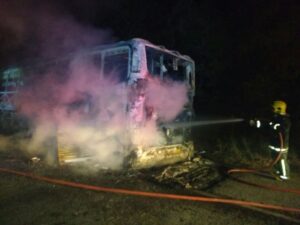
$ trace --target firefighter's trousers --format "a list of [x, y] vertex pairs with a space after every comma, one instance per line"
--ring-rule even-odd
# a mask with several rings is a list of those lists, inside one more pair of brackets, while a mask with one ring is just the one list
[[280, 157], [277, 162], [273, 165], [273, 169], [274, 173], [280, 177], [281, 179], [286, 180], [290, 178], [290, 170], [287, 158], [288, 154], [288, 149], [286, 149], [274, 148], [273, 146], [269, 146], [271, 152], [271, 156], [274, 161], [278, 156], [280, 153]]

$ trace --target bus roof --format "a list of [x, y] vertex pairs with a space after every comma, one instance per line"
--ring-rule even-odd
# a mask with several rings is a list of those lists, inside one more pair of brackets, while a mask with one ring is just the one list
[[[152, 43], [147, 40], [140, 38], [133, 38], [131, 39], [126, 41], [122, 41], [110, 44], [97, 46], [93, 47], [90, 51], [94, 51], [101, 50], [103, 49], [117, 47], [127, 45], [132, 45], [130, 46], [138, 45], [142, 45], [151, 47], [161, 51], [165, 52], [174, 56], [194, 63], [194, 62], [191, 57], [179, 53], [178, 51], [170, 50], [161, 45], [156, 45]], [[89, 50], [85, 50], [88, 51], [89, 51]]]
[[176, 51], [170, 50], [161, 45], [156, 45], [144, 39], [140, 38], [133, 38], [126, 41], [121, 41], [109, 44], [107, 44], [95, 46], [89, 48], [79, 49], [81, 50], [75, 52], [69, 53], [61, 57], [44, 60], [40, 59], [30, 59], [30, 60], [25, 62], [25, 61], [22, 62], [17, 65], [12, 65], [7, 67], [0, 70], [1, 73], [5, 72], [7, 69], [14, 68], [30, 69], [31, 68], [38, 67], [54, 63], [61, 61], [70, 59], [76, 55], [92, 53], [97, 53], [95, 52], [101, 51], [105, 49], [114, 48], [124, 46], [131, 46], [142, 45], [151, 47], [179, 58], [190, 62], [194, 64], [194, 62], [191, 57], [187, 56], [188, 55], [183, 55]]

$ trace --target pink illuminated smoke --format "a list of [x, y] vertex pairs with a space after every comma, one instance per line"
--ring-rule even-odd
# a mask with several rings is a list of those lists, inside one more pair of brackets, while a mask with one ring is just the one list
[[[11, 33], [10, 45], [14, 47], [21, 46], [26, 50], [27, 55], [23, 59], [31, 58], [46, 59], [34, 63], [29, 63], [30, 67], [26, 69], [24, 86], [20, 91], [19, 96], [16, 102], [19, 112], [29, 118], [31, 123], [31, 139], [26, 148], [33, 154], [41, 154], [47, 151], [45, 146], [49, 146], [49, 139], [56, 137], [67, 146], [75, 147], [82, 150], [82, 155], [92, 155], [104, 167], [119, 168], [123, 159], [128, 153], [126, 149], [141, 145], [147, 146], [165, 144], [164, 137], [157, 128], [156, 120], [163, 122], [172, 121], [182, 110], [187, 101], [187, 91], [184, 84], [169, 81], [165, 82], [148, 77], [146, 88], [143, 93], [135, 98], [140, 100], [141, 105], [133, 104], [136, 108], [129, 114], [128, 103], [133, 88], [110, 78], [119, 74], [102, 74], [91, 59], [73, 55], [70, 62], [61, 59], [81, 49], [85, 49], [92, 46], [114, 41], [110, 31], [94, 28], [78, 22], [72, 16], [63, 14], [53, 5], [31, 2], [20, 7], [19, 1], [12, 0], [0, 5], [0, 27]], [[150, 109], [146, 114], [143, 103]], [[134, 126], [138, 121], [139, 127]]]
[[[55, 69], [51, 68], [49, 73], [41, 74], [33, 74], [27, 82], [31, 81], [22, 89], [18, 99], [20, 111], [33, 121], [34, 127], [31, 148], [40, 148], [53, 133], [57, 132], [59, 141], [63, 140], [65, 145], [82, 149], [83, 155], [92, 155], [103, 166], [108, 167], [119, 168], [128, 152], [126, 151], [129, 146], [151, 146], [165, 144], [164, 136], [157, 127], [156, 120], [167, 122], [173, 120], [182, 110], [187, 101], [187, 92], [185, 84], [169, 81], [164, 83], [158, 79], [148, 79], [147, 84], [143, 92], [138, 94], [136, 99], [142, 100], [141, 110], [136, 113], [145, 113], [144, 107], [151, 106], [153, 116], [148, 119], [141, 114], [132, 118], [127, 108], [130, 100], [129, 95], [132, 91], [132, 87], [111, 79], [113, 74], [102, 74], [90, 61], [80, 57], [70, 62], [66, 74], [54, 73]], [[134, 127], [135, 120], [134, 118], [144, 118], [144, 123]]]

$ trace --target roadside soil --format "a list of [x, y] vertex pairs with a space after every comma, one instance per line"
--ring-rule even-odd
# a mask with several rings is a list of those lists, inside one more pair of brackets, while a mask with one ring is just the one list
[[[7, 173], [0, 172], [0, 225], [80, 225], [84, 224], [91, 225], [101, 224], [130, 225], [151, 225], [155, 224], [190, 225], [200, 224], [225, 225], [253, 224], [257, 225], [298, 224], [296, 219], [300, 221], [300, 214], [266, 210], [261, 211], [249, 208], [226, 204], [164, 199], [113, 193], [92, 191], [53, 184]], [[77, 166], [50, 168], [40, 163], [34, 164], [18, 157], [0, 153], [0, 168], [8, 168], [19, 171], [32, 173], [36, 175], [60, 179], [92, 185], [142, 191], [186, 195], [215, 195], [229, 198], [300, 208], [300, 196], [295, 194], [272, 191], [244, 184], [226, 176], [210, 187], [204, 190], [190, 190], [170, 185], [166, 186], [155, 182], [139, 172], [116, 172], [104, 170], [89, 171]], [[300, 167], [297, 163], [291, 166], [292, 179], [284, 182], [249, 174], [235, 174], [235, 176], [254, 183], [274, 186], [282, 188], [300, 189]]]

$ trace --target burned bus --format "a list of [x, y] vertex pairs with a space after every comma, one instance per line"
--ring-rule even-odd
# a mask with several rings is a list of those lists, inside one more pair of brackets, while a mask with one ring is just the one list
[[[97, 161], [104, 165], [109, 167], [109, 162], [112, 158], [119, 166], [124, 165], [139, 169], [171, 164], [189, 159], [193, 156], [193, 143], [191, 137], [191, 129], [187, 126], [175, 126], [193, 120], [193, 99], [195, 91], [195, 71], [194, 62], [190, 57], [154, 44], [142, 39], [135, 38], [128, 41], [124, 41], [83, 50], [57, 59], [32, 65], [7, 69], [2, 73], [1, 114], [9, 112], [26, 117], [29, 121], [32, 141], [29, 146], [39, 146], [38, 155], [43, 155], [52, 164], [60, 164], [90, 161]], [[39, 147], [42, 143], [47, 147]]]

